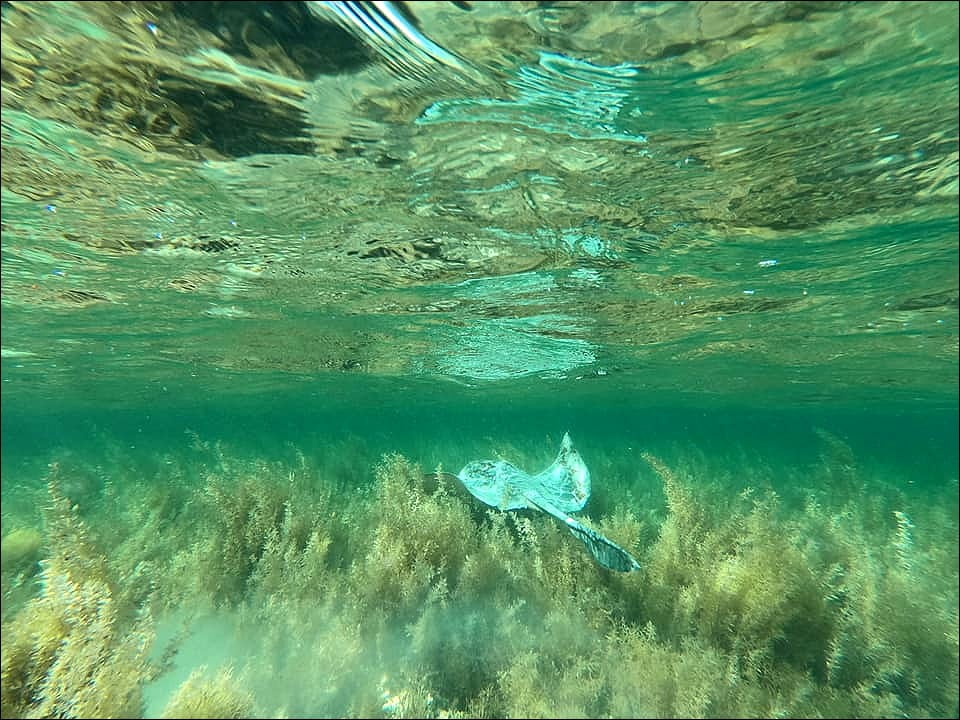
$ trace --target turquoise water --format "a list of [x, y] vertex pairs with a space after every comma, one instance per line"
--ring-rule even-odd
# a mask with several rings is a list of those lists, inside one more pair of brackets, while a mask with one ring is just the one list
[[[444, 50], [374, 44], [323, 3], [12, 3], [3, 4], [2, 331], [3, 717], [12, 716], [640, 716], [956, 716], [958, 712], [958, 17], [955, 3], [406, 3], [419, 31]], [[622, 574], [601, 568], [564, 529], [539, 511], [489, 512], [449, 477], [472, 459], [504, 459], [536, 473], [552, 461], [567, 431], [592, 473], [593, 495], [578, 518], [631, 552], [642, 569]]]

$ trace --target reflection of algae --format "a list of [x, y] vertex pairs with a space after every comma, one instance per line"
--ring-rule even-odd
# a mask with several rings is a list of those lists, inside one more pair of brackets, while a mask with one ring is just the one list
[[[242, 669], [242, 683], [225, 667], [192, 673], [167, 705], [165, 716], [321, 715], [380, 716], [850, 716], [955, 715], [957, 711], [957, 529], [955, 485], [944, 491], [946, 502], [918, 504], [862, 475], [841, 440], [826, 435], [827, 451], [815, 468], [802, 474], [811, 490], [748, 490], [732, 496], [728, 485], [695, 480], [717, 474], [693, 454], [673, 463], [644, 455], [664, 492], [667, 511], [657, 536], [646, 531], [659, 486], [631, 508], [619, 505], [593, 526], [636, 554], [643, 568], [627, 577], [605, 572], [544, 517], [485, 511], [396, 454], [383, 459], [369, 488], [328, 481], [301, 456], [292, 464], [245, 461], [219, 453], [201, 465], [166, 463], [156, 482], [123, 477], [83, 511], [61, 495], [67, 469], [53, 471], [42, 588], [3, 629], [3, 716], [133, 716], [143, 713], [141, 691], [167, 668], [169, 659], [147, 660], [154, 622], [169, 612], [219, 612], [236, 632], [230, 665]], [[759, 489], [766, 475], [738, 467]], [[820, 490], [823, 478], [848, 485]], [[869, 500], [853, 489], [870, 485]]]

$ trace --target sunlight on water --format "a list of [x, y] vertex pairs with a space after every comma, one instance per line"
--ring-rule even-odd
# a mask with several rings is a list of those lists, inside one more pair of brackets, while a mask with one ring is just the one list
[[[486, 82], [457, 88], [456, 70], [443, 65], [428, 79], [409, 79], [378, 66], [355, 41], [291, 6], [256, 17], [234, 8], [219, 17], [202, 3], [182, 14], [133, 5], [121, 12], [13, 4], [5, 9], [4, 348], [37, 358], [6, 373], [7, 391], [31, 393], [35, 384], [65, 390], [74, 374], [108, 383], [166, 376], [169, 362], [223, 370], [361, 371], [377, 375], [460, 374], [466, 364], [422, 362], [422, 355], [449, 355], [448, 338], [479, 318], [509, 321], [531, 315], [571, 316], [564, 338], [582, 350], [530, 364], [529, 374], [550, 380], [577, 363], [583, 372], [614, 368], [609, 384], [683, 391], [694, 357], [710, 354], [717, 393], [743, 392], [723, 363], [750, 358], [756, 374], [777, 373], [787, 384], [782, 400], [804, 403], [810, 382], [820, 385], [816, 400], [899, 391], [917, 397], [956, 392], [956, 59], [948, 5], [792, 9], [672, 4], [556, 8], [423, 5], [421, 22], [483, 74]], [[463, 280], [505, 277], [535, 270], [557, 288], [526, 308], [491, 297], [461, 302], [447, 290]], [[283, 333], [286, 363], [237, 350], [278, 330]], [[550, 344], [552, 331], [529, 322], [513, 336], [520, 348]], [[87, 325], [138, 329], [113, 336], [109, 351], [81, 328]], [[595, 272], [601, 282], [589, 289], [564, 280], [573, 269]], [[49, 38], [64, 25], [89, 31]], [[80, 72], [71, 57], [93, 56]]]

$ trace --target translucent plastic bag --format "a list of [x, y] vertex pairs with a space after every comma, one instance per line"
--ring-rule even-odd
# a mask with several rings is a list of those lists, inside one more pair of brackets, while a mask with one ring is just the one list
[[529, 475], [508, 462], [484, 460], [470, 462], [458, 473], [457, 478], [471, 494], [486, 504], [505, 511], [526, 508], [535, 508], [548, 513], [565, 525], [572, 534], [584, 543], [588, 550], [601, 565], [612, 570], [627, 572], [639, 569], [639, 564], [627, 551], [599, 533], [584, 526], [568, 514], [582, 509], [589, 498], [591, 490], [590, 474], [580, 455], [574, 447], [569, 435], [565, 433], [557, 459], [545, 470], [535, 475]]

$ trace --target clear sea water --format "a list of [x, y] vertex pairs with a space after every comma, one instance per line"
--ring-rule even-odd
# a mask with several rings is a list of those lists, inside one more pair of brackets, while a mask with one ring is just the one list
[[[894, 546], [896, 501], [911, 516], [918, 546], [924, 543], [918, 515], [946, 506], [948, 519], [931, 535], [945, 618], [946, 657], [956, 661], [958, 404], [958, 8], [956, 3], [406, 3], [422, 33], [462, 60], [460, 69], [436, 63], [421, 75], [395, 68], [312, 3], [10, 3], [2, 8], [2, 442], [3, 536], [31, 527], [45, 534], [36, 557], [56, 556], [44, 513], [50, 464], [88, 468], [96, 480], [63, 484], [107, 557], [112, 551], [106, 485], [165, 486], [164, 463], [197, 468], [194, 437], [249, 462], [293, 463], [291, 447], [338, 473], [344, 506], [374, 486], [374, 468], [385, 454], [400, 453], [425, 472], [501, 455], [518, 463], [547, 466], [567, 430], [593, 472], [596, 523], [636, 484], [636, 498], [656, 479], [641, 456], [705, 457], [734, 499], [761, 476], [784, 497], [830, 491], [807, 469], [824, 456], [824, 437], [840, 438], [861, 468], [865, 503], [874, 476], [893, 494], [875, 552]], [[593, 705], [543, 707], [507, 699], [512, 665], [492, 663], [478, 671], [496, 691], [426, 684], [447, 712], [471, 714], [621, 714], [610, 691]], [[864, 691], [870, 697], [896, 697], [897, 714], [956, 714], [956, 667]], [[363, 714], [365, 692], [382, 715], [417, 714], [380, 687], [357, 688], [324, 704], [259, 696], [257, 714]], [[15, 559], [4, 570], [4, 639], [14, 632], [24, 604], [43, 590], [43, 564]], [[702, 714], [775, 712], [710, 699]], [[658, 537], [657, 523], [630, 548], [643, 561]], [[680, 648], [684, 638], [649, 611], [662, 638]], [[404, 654], [378, 661], [414, 676]], [[144, 713], [163, 708], [155, 684]], [[820, 693], [829, 682], [805, 665]]]

